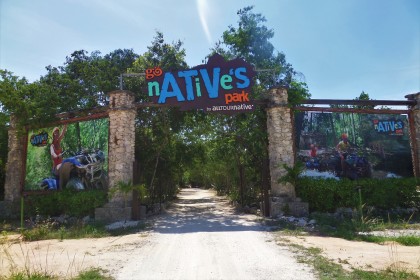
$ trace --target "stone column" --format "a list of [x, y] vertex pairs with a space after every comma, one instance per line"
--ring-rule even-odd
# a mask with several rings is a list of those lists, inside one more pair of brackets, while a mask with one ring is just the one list
[[409, 116], [409, 120], [410, 128], [409, 127], [410, 134], [410, 140], [412, 156], [413, 166], [413, 172], [415, 177], [420, 178], [420, 92], [416, 93], [405, 96], [410, 100], [416, 100], [417, 104], [409, 109], [412, 109]]
[[[136, 108], [134, 104], [134, 93], [127, 91], [120, 90], [109, 93], [110, 100], [109, 111], [109, 155], [108, 161], [109, 185], [110, 191], [120, 182], [132, 182], [133, 176], [133, 163], [135, 159], [135, 128]], [[105, 207], [95, 209], [95, 219], [109, 222], [121, 220], [131, 220], [131, 208], [132, 194], [131, 192], [127, 195], [117, 191], [111, 191], [112, 195], [109, 202]]]
[[296, 196], [295, 187], [289, 183], [279, 183], [278, 180], [287, 173], [282, 164], [285, 164], [291, 167], [295, 165], [294, 144], [294, 129], [291, 109], [287, 105], [287, 101], [288, 97], [286, 88], [275, 88], [270, 91], [269, 98], [269, 103], [267, 109], [267, 127], [269, 147], [270, 172], [271, 180], [270, 207], [270, 215], [273, 217], [282, 214], [291, 214], [297, 216], [308, 215], [308, 204], [301, 202]]
[[8, 132], [8, 155], [6, 167], [5, 190], [4, 202], [0, 205], [0, 209], [4, 217], [18, 216], [19, 205], [25, 172], [24, 167], [24, 162], [25, 140], [22, 133], [17, 126], [17, 117], [11, 114], [10, 121], [10, 126]]

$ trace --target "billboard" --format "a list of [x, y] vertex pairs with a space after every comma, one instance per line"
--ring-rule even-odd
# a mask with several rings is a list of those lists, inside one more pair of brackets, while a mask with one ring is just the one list
[[86, 121], [70, 123], [52, 127], [34, 129], [28, 130], [28, 137], [26, 163], [26, 172], [24, 186], [24, 191], [45, 190], [58, 190], [66, 188], [72, 188], [80, 190], [91, 189], [100, 189], [107, 188], [108, 150], [109, 119], [105, 118]]
[[298, 159], [304, 163], [307, 170], [316, 171], [306, 173], [316, 176], [317, 172], [326, 173], [336, 178], [344, 177], [352, 179], [367, 178], [408, 177], [413, 176], [412, 160], [410, 147], [408, 117], [404, 115], [392, 114], [367, 114], [320, 112], [296, 112], [295, 117], [296, 144]]

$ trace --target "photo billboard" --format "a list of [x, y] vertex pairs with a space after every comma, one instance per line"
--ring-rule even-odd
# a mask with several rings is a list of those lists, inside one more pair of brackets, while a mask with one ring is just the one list
[[337, 178], [346, 177], [351, 179], [368, 178], [411, 177], [413, 173], [409, 134], [408, 116], [395, 114], [367, 114], [324, 112], [295, 112], [296, 144], [298, 159], [304, 163], [307, 170], [313, 170], [316, 177], [317, 172], [325, 172]]
[[66, 188], [72, 188], [80, 190], [91, 189], [100, 189], [107, 188], [108, 150], [109, 120], [106, 118], [77, 122], [65, 124], [52, 127], [34, 129], [28, 130], [28, 137], [26, 163], [26, 172], [24, 186], [24, 191], [45, 190], [58, 190]]

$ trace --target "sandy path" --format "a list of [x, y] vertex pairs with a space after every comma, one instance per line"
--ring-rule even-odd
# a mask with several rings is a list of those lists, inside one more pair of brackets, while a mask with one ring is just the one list
[[0, 275], [4, 275], [11, 271], [39, 271], [69, 279], [88, 267], [99, 267], [105, 269], [116, 279], [264, 279], [314, 279], [310, 268], [303, 264], [298, 264], [288, 248], [275, 245], [274, 238], [256, 221], [257, 217], [253, 215], [236, 215], [225, 199], [216, 196], [213, 191], [194, 189], [185, 189], [181, 193], [177, 202], [164, 214], [154, 218], [152, 231], [115, 237], [73, 240], [49, 240], [34, 242], [5, 243], [0, 245]]
[[214, 192], [196, 189], [185, 189], [181, 193], [177, 202], [168, 210], [168, 214], [156, 220], [154, 231], [149, 237], [147, 242], [142, 248], [131, 255], [131, 261], [127, 262], [117, 275], [116, 279], [314, 279], [310, 269], [303, 264], [299, 264], [288, 250], [275, 245], [270, 234], [264, 231], [260, 224], [255, 221], [255, 216], [249, 215], [235, 215], [225, 200], [214, 196]]
[[293, 243], [301, 245], [307, 248], [314, 247], [322, 249], [322, 255], [328, 259], [340, 264], [346, 269], [351, 269], [356, 268], [364, 270], [383, 270], [390, 268], [395, 270], [408, 271], [413, 272], [420, 276], [420, 246], [403, 246], [393, 242], [384, 245], [379, 244], [363, 242], [350, 241], [338, 238], [310, 236], [288, 236], [283, 238]]

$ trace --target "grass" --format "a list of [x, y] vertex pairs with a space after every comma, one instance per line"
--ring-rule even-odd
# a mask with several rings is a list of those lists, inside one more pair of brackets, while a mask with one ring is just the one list
[[[67, 271], [64, 276], [62, 275], [56, 275], [50, 271], [49, 266], [50, 261], [54, 261], [55, 254], [48, 254], [42, 260], [35, 250], [27, 250], [21, 242], [19, 252], [13, 253], [9, 248], [11, 241], [7, 242], [6, 238], [4, 243], [0, 244], [0, 252], [3, 259], [2, 259], [0, 267], [8, 267], [9, 271], [9, 275], [6, 277], [3, 270], [0, 274], [0, 280], [42, 280], [47, 279], [58, 280], [62, 279], [79, 280], [97, 279], [98, 280], [110, 280], [115, 279], [108, 275], [107, 271], [99, 268], [91, 268], [82, 271], [80, 270], [81, 264], [77, 263], [75, 255], [69, 259], [68, 264]], [[23, 261], [23, 264], [18, 265], [17, 261]]]
[[[11, 264], [10, 269], [10, 277], [0, 276], [0, 280], [24, 280], [63, 279], [63, 275], [54, 275], [48, 272], [48, 264], [50, 257], [54, 259], [54, 256], [47, 256], [44, 261], [44, 264], [38, 264], [34, 268], [33, 257], [37, 258], [37, 253], [33, 251], [27, 251], [21, 246], [19, 259], [24, 261], [23, 269], [18, 269], [14, 259], [17, 256], [12, 256], [8, 248], [12, 243], [24, 241], [33, 241], [55, 239], [61, 240], [68, 239], [95, 238], [124, 235], [138, 232], [144, 230], [148, 225], [140, 222], [137, 227], [130, 227], [111, 230], [107, 230], [104, 224], [98, 223], [89, 224], [78, 221], [65, 225], [60, 225], [50, 219], [44, 219], [32, 224], [30, 228], [20, 229], [17, 224], [13, 224], [13, 222], [7, 222], [0, 223], [0, 249], [2, 257]], [[73, 275], [68, 275], [64, 278], [74, 280], [89, 280], [87, 279], [109, 280], [113, 279], [106, 271], [98, 268], [91, 268], [87, 270], [79, 272], [76, 277], [70, 278]], [[68, 274], [71, 271], [78, 271], [78, 265], [70, 258], [68, 266]], [[21, 236], [18, 239], [10, 238], [11, 235]]]
[[392, 237], [388, 237], [376, 236], [369, 235], [365, 236], [361, 236], [357, 238], [363, 241], [376, 243], [381, 244], [383, 244], [387, 242], [396, 242], [402, 245], [407, 246], [420, 246], [420, 237], [416, 236], [408, 236]]
[[106, 271], [101, 269], [96, 268], [92, 268], [81, 273], [76, 277], [71, 280], [113, 280], [114, 278], [110, 276], [108, 276]]
[[[418, 280], [420, 279], [416, 274], [407, 271], [400, 267], [395, 267], [380, 271], [367, 271], [359, 269], [346, 270], [339, 264], [333, 262], [322, 256], [322, 250], [318, 248], [312, 247], [306, 248], [300, 245], [287, 242], [287, 239], [282, 236], [277, 239], [279, 245], [289, 246], [297, 256], [298, 262], [307, 264], [312, 266], [317, 276], [322, 280], [393, 280], [397, 279]], [[349, 264], [344, 260], [340, 261], [345, 264]]]
[[[410, 224], [405, 220], [389, 221], [385, 223], [381, 218], [374, 218], [364, 217], [363, 220], [357, 217], [339, 218], [332, 215], [321, 213], [314, 213], [311, 218], [316, 219], [316, 227], [312, 234], [317, 234], [317, 235], [341, 238], [354, 241], [363, 241], [381, 244], [388, 242], [396, 242], [405, 246], [420, 246], [420, 237], [411, 235], [394, 237], [392, 236], [387, 237], [368, 235], [361, 235], [359, 232], [383, 231], [387, 229], [397, 230], [412, 229], [416, 229], [420, 230], [420, 224]], [[274, 226], [280, 229], [284, 234], [291, 235], [299, 235], [306, 234], [305, 229], [297, 226], [284, 220], [280, 220], [276, 221], [265, 221], [266, 226]]]
[[[0, 276], [0, 280], [57, 280], [62, 279], [62, 277], [43, 273], [37, 272], [30, 273], [26, 272], [17, 272], [6, 278]], [[97, 268], [91, 268], [80, 273], [75, 277], [70, 280], [113, 280], [114, 278], [108, 275], [107, 271]]]
[[34, 241], [52, 239], [57, 239], [61, 240], [68, 239], [93, 238], [97, 238], [111, 236], [111, 233], [105, 229], [105, 226], [101, 224], [76, 224], [69, 226], [61, 226], [57, 228], [52, 225], [48, 223], [42, 223], [38, 224], [31, 228], [22, 230], [21, 232], [22, 236], [25, 241]]
[[416, 236], [384, 237], [369, 235], [363, 235], [357, 234], [361, 231], [382, 231], [386, 229], [420, 229], [420, 225], [418, 220], [414, 220], [412, 215], [406, 219], [398, 217], [391, 218], [387, 216], [387, 222], [381, 217], [375, 217], [369, 214], [357, 215], [350, 217], [337, 217], [333, 215], [317, 213], [310, 216], [317, 221], [315, 229], [309, 233], [317, 235], [341, 238], [349, 240], [366, 241], [382, 244], [389, 243], [389, 256], [393, 264], [385, 270], [375, 271], [364, 270], [351, 267], [351, 270], [344, 269], [342, 265], [349, 265], [349, 262], [345, 260], [340, 260], [336, 263], [322, 256], [322, 251], [318, 248], [306, 248], [300, 245], [290, 243], [286, 236], [294, 236], [307, 235], [309, 231], [302, 228], [298, 228], [294, 225], [290, 225], [285, 220], [277, 221], [270, 221], [268, 225], [278, 227], [277, 240], [277, 245], [288, 246], [297, 254], [299, 262], [306, 263], [313, 267], [319, 279], [327, 280], [332, 279], [352, 279], [382, 280], [407, 279], [420, 279], [416, 274], [410, 272], [399, 263], [398, 256], [397, 247], [394, 242], [407, 246], [420, 246], [420, 237]]
[[396, 242], [402, 245], [409, 246], [420, 246], [420, 236], [411, 236], [387, 237], [368, 235], [362, 235], [358, 232], [384, 231], [386, 229], [400, 230], [409, 229], [420, 229], [420, 224], [410, 224], [412, 216], [411, 215], [410, 220], [405, 220], [397, 219], [393, 222], [389, 217], [387, 222], [384, 222], [383, 218], [379, 217], [372, 217], [368, 215], [360, 217], [357, 216], [344, 218], [339, 218], [326, 214], [317, 213], [312, 215], [317, 222], [317, 226], [316, 230], [318, 234], [325, 236], [337, 237], [349, 240], [353, 240], [371, 242], [382, 244], [386, 242]]
[[11, 280], [38, 280], [55, 279], [59, 279], [52, 276], [41, 273], [33, 273], [28, 275], [28, 274], [21, 272], [17, 273], [16, 273], [7, 278], [0, 278], [0, 279]]
[[113, 230], [107, 230], [104, 223], [84, 223], [79, 220], [72, 223], [73, 224], [60, 225], [56, 222], [50, 219], [44, 219], [32, 224], [27, 228], [21, 229], [17, 226], [10, 223], [3, 222], [0, 226], [0, 244], [4, 243], [7, 239], [7, 236], [11, 234], [19, 234], [24, 241], [37, 241], [42, 240], [57, 239], [61, 240], [68, 239], [95, 238], [124, 235], [138, 232], [146, 229], [148, 225], [144, 223], [139, 223], [138, 226], [134, 227], [121, 228]]

